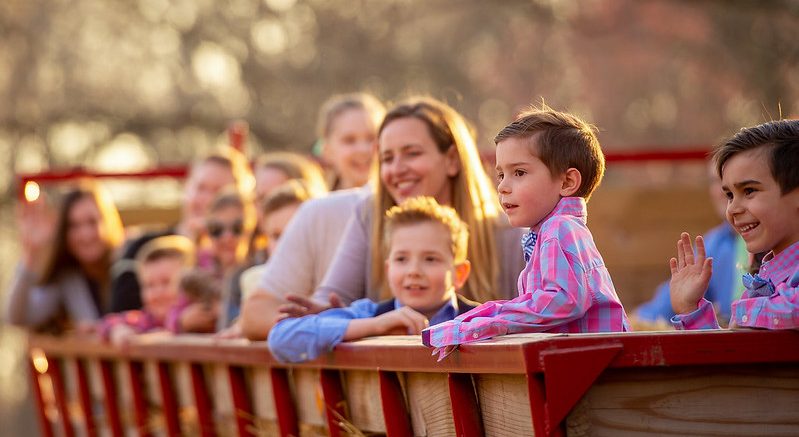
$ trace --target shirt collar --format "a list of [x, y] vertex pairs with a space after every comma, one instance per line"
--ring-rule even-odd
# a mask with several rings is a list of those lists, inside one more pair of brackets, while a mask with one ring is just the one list
[[759, 273], [760, 276], [766, 279], [770, 279], [774, 284], [778, 284], [787, 280], [787, 279], [796, 268], [799, 263], [799, 242], [796, 242], [777, 255], [772, 251], [765, 255]]
[[587, 220], [587, 206], [584, 198], [580, 197], [562, 197], [551, 212], [535, 226], [531, 227], [531, 231], [537, 232], [541, 225], [543, 223], [555, 215], [562, 215], [571, 216], [579, 218], [584, 222]]
[[[458, 315], [459, 305], [458, 307], [459, 302], [457, 297], [457, 293], [452, 293], [452, 297], [437, 311], [429, 321], [429, 325], [432, 326], [442, 322], [454, 319]], [[394, 309], [400, 309], [403, 305], [396, 297], [394, 300]]]

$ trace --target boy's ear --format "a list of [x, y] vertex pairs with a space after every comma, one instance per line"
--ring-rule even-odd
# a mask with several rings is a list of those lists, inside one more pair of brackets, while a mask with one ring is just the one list
[[471, 269], [470, 261], [466, 260], [463, 262], [455, 265], [455, 272], [454, 285], [456, 290], [460, 290], [465, 284], [469, 276]]
[[560, 197], [568, 197], [574, 195], [574, 193], [578, 191], [581, 185], [582, 179], [580, 171], [575, 168], [569, 168], [564, 173], [561, 178], [562, 182], [562, 186], [560, 192]]
[[461, 169], [461, 164], [458, 153], [457, 147], [453, 143], [449, 148], [445, 154], [446, 158], [446, 168], [445, 168], [447, 176], [453, 177], [460, 173]]

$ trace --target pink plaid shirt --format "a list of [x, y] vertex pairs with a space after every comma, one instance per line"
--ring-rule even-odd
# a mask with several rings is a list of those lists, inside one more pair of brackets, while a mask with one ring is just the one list
[[518, 279], [519, 297], [512, 300], [487, 302], [452, 320], [423, 330], [423, 342], [429, 346], [439, 347], [472, 342], [501, 335], [530, 332], [573, 333], [604, 332], [621, 332], [630, 330], [626, 314], [615, 291], [610, 275], [586, 225], [587, 210], [584, 199], [576, 197], [562, 198], [553, 211], [531, 231], [537, 233], [530, 259]]
[[[764, 257], [762, 267], [757, 275], [744, 275], [743, 282], [746, 289], [741, 298], [732, 304], [730, 325], [734, 324], [740, 327], [775, 329], [795, 329], [799, 328], [799, 261], [799, 242], [796, 242], [778, 255], [771, 252]], [[675, 315], [671, 320], [676, 329], [720, 329], [711, 303], [703, 298], [695, 311], [687, 314]]]

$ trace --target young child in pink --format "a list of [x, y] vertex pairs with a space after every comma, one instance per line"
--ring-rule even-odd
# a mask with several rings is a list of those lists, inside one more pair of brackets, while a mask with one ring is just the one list
[[[743, 275], [743, 284], [746, 289], [740, 299], [733, 302], [729, 326], [774, 329], [799, 329], [799, 207], [799, 120], [779, 120], [744, 129], [720, 146], [714, 156], [717, 171], [722, 180], [722, 188], [728, 199], [726, 218], [743, 239], [750, 254], [767, 252], [757, 275]], [[719, 329], [711, 303], [704, 298], [712, 272], [712, 258], [707, 258], [702, 237], [697, 237], [695, 255], [689, 234], [683, 233], [677, 245], [677, 257], [670, 260], [672, 277], [670, 287], [672, 305], [675, 312], [672, 322], [677, 329]]]
[[102, 337], [116, 344], [123, 343], [128, 338], [133, 335], [164, 328], [168, 313], [178, 298], [178, 282], [182, 272], [192, 264], [194, 259], [194, 246], [190, 240], [181, 236], [163, 236], [148, 242], [141, 250], [136, 260], [138, 281], [141, 285], [141, 293], [143, 304], [142, 310], [131, 310], [106, 316], [100, 323], [99, 332]]
[[[628, 331], [629, 324], [603, 260], [586, 225], [586, 202], [601, 180], [604, 170], [604, 158], [593, 128], [575, 116], [545, 108], [522, 113], [518, 119], [501, 130], [495, 139], [499, 198], [512, 226], [531, 228], [521, 241], [527, 263], [518, 280], [519, 297], [512, 300], [488, 302], [453, 320], [429, 328], [422, 333], [424, 344], [438, 348], [472, 342], [507, 334], [530, 332], [572, 333]], [[442, 353], [441, 359], [450, 351], [451, 347]]]

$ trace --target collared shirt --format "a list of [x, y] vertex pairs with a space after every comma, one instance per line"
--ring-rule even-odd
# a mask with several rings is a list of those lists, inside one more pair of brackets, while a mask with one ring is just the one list
[[519, 297], [511, 300], [488, 302], [452, 320], [427, 329], [423, 334], [425, 345], [438, 347], [471, 342], [507, 334], [531, 332], [573, 333], [630, 331], [629, 322], [614, 288], [610, 275], [586, 225], [587, 210], [584, 199], [576, 197], [562, 198], [552, 212], [533, 230], [537, 235], [530, 260], [518, 278]]
[[[355, 319], [374, 318], [380, 304], [365, 298], [354, 301], [349, 307], [329, 309], [318, 314], [282, 320], [273, 327], [268, 336], [268, 345], [271, 352], [278, 360], [285, 362], [299, 362], [316, 359], [319, 355], [329, 352], [342, 341], [350, 322]], [[453, 298], [440, 308], [436, 314], [429, 320], [431, 326], [451, 319], [458, 314], [458, 302], [457, 297], [453, 292]], [[399, 301], [395, 299], [395, 308], [402, 307]]]
[[[713, 271], [705, 297], [716, 306], [720, 317], [724, 320], [729, 319], [731, 304], [734, 299], [733, 294], [740, 285], [740, 278], [744, 271], [738, 264], [736, 244], [740, 238], [731, 226], [726, 222], [708, 231], [704, 237], [707, 256], [713, 258]], [[638, 318], [645, 321], [654, 322], [660, 319], [667, 321], [675, 315], [671, 303], [669, 281], [664, 281], [657, 289], [654, 298], [636, 309], [635, 314]]]
[[[744, 276], [744, 284], [747, 288], [740, 299], [733, 303], [730, 324], [744, 327], [774, 329], [799, 329], [799, 299], [797, 290], [799, 286], [799, 243], [798, 241], [777, 255], [770, 251], [764, 258], [759, 273], [753, 277]], [[699, 303], [697, 310], [687, 314], [676, 315], [671, 320], [676, 329], [718, 329], [719, 325], [714, 315], [711, 303], [703, 298]]]

